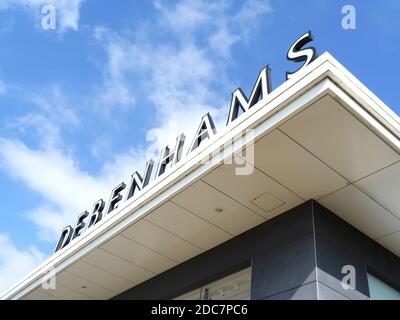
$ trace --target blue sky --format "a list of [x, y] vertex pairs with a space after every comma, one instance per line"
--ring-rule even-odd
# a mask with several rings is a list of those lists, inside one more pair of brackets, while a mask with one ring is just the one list
[[[398, 24], [400, 1], [265, 0], [229, 1], [179, 1], [33, 0], [0, 0], [0, 191], [0, 293], [52, 254], [59, 232], [64, 225], [74, 223], [78, 215], [101, 197], [107, 199], [112, 188], [135, 171], [143, 169], [146, 157], [155, 154], [183, 130], [189, 138], [203, 114], [209, 111], [220, 126], [225, 122], [232, 92], [239, 86], [248, 94], [260, 70], [268, 63], [272, 69], [273, 89], [284, 81], [285, 71], [294, 71], [299, 66], [286, 60], [286, 53], [292, 42], [305, 32], [311, 30], [315, 39], [313, 43], [319, 54], [327, 50], [398, 114], [400, 97], [397, 76], [400, 72], [400, 35]], [[57, 22], [55, 31], [41, 28], [42, 7], [48, 4], [55, 5]], [[341, 27], [342, 8], [347, 3], [356, 8], [356, 30], [346, 30]]]

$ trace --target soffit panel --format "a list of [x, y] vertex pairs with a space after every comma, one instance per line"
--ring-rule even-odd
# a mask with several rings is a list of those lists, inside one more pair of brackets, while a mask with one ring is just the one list
[[394, 214], [400, 218], [400, 162], [387, 167], [357, 182], [356, 185], [363, 190], [383, 206]]
[[266, 218], [270, 218], [278, 214], [286, 211], [304, 201], [301, 198], [271, 178], [248, 162], [247, 165], [250, 174], [237, 174], [242, 171], [237, 171], [237, 166], [234, 164], [223, 164], [202, 179], [215, 188]]
[[[106, 288], [100, 286], [88, 280], [75, 275], [64, 270], [64, 271], [58, 274], [56, 278], [57, 288], [56, 286], [55, 295], [62, 297], [65, 299], [74, 299], [73, 294], [75, 293], [80, 295], [83, 299], [86, 297], [90, 297], [90, 299], [108, 299], [115, 295], [115, 292]], [[59, 294], [56, 292], [59, 291]]]
[[208, 250], [217, 245], [228, 240], [233, 236], [200, 217], [184, 209], [169, 201], [154, 210], [151, 214], [147, 215], [144, 219], [156, 225], [205, 250]]
[[146, 220], [141, 220], [121, 233], [122, 235], [168, 257], [176, 261], [183, 262], [201, 253], [203, 250], [191, 243], [186, 241], [174, 234], [161, 228], [158, 226]]
[[358, 229], [370, 237], [374, 239], [381, 237], [396, 231], [400, 230], [400, 219], [399, 219], [353, 185], [350, 185], [319, 200], [320, 203]]
[[259, 140], [255, 143], [255, 166], [268, 175], [305, 200], [314, 199], [318, 199], [327, 194], [328, 194], [345, 186], [349, 183], [345, 179], [325, 164], [279, 130], [275, 130]]
[[134, 284], [138, 284], [149, 279], [150, 278], [155, 275], [155, 273], [140, 267], [126, 260], [101, 249], [102, 248], [98, 248], [86, 256], [82, 260], [93, 265], [97, 266], [102, 269], [116, 275], [121, 278]]
[[388, 165], [400, 160], [400, 156], [380, 138], [376, 135], [329, 95], [325, 96], [282, 125], [280, 129], [307, 149], [313, 154], [338, 172], [351, 182], [358, 180]]
[[[172, 199], [171, 201], [222, 229], [232, 235], [237, 235], [265, 221], [265, 218], [257, 214], [201, 180], [190, 186]], [[216, 212], [217, 207], [223, 210], [222, 212]]]
[[31, 292], [22, 299], [23, 300], [56, 300], [60, 299], [55, 296], [51, 295], [51, 291], [54, 291], [49, 289], [47, 290], [45, 290], [41, 287], [39, 287]]
[[396, 232], [378, 239], [377, 240], [381, 245], [385, 247], [389, 250], [393, 252], [395, 254], [400, 257], [400, 231], [399, 231], [397, 232]]
[[57, 299], [60, 300], [97, 300], [100, 298], [95, 298], [94, 296], [90, 296], [86, 294], [82, 294], [82, 293], [72, 289], [66, 287], [57, 283], [56, 288], [57, 289], [51, 290], [51, 295]]
[[178, 262], [173, 260], [170, 258], [152, 250], [141, 245], [125, 237], [118, 235], [113, 238], [101, 246], [102, 249], [120, 257], [127, 260], [136, 265], [157, 274], [162, 272], [178, 264]]
[[111, 291], [115, 294], [126, 290], [135, 284], [122, 278], [110, 272], [108, 272], [86, 262], [82, 261], [79, 261], [74, 264], [66, 269], [67, 272], [96, 284], [101, 287], [107, 289]]

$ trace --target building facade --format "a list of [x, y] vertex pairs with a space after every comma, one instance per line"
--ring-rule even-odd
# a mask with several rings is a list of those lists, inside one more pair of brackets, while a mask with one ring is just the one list
[[[241, 299], [245, 298], [274, 300], [301, 299], [344, 299], [395, 298], [400, 299], [400, 293], [393, 288], [400, 288], [400, 258], [392, 253], [315, 201], [310, 200], [202, 254], [118, 295], [113, 299]], [[354, 273], [354, 287], [343, 286], [348, 282], [343, 281], [349, 270]], [[383, 288], [373, 282], [370, 277], [383, 279], [386, 284], [394, 290]]]

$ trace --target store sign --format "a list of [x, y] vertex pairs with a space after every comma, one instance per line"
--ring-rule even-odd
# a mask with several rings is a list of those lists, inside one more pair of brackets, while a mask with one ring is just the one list
[[[161, 176], [170, 167], [182, 160], [183, 156], [183, 148], [186, 138], [184, 134], [177, 137], [175, 147], [171, 150], [168, 146], [160, 152], [160, 156], [157, 167], [153, 175], [154, 164], [153, 159], [147, 162], [143, 176], [137, 172], [132, 175], [130, 181], [127, 185], [123, 182], [113, 189], [107, 205], [103, 199], [96, 201], [90, 212], [86, 210], [79, 215], [75, 227], [68, 226], [63, 229], [55, 250], [55, 252], [65, 247], [74, 239], [78, 237], [86, 231], [94, 226], [106, 216], [111, 214], [118, 206], [122, 202], [128, 200], [148, 186], [153, 176], [153, 180]], [[239, 112], [245, 112], [259, 102], [263, 101], [268, 95], [272, 91], [271, 86], [270, 69], [268, 66], [262, 69], [257, 79], [249, 99], [240, 88], [233, 92], [227, 120], [227, 126], [239, 116]], [[296, 62], [303, 62], [302, 66], [296, 71], [291, 73], [286, 72], [286, 78], [290, 79], [295, 73], [309, 65], [316, 57], [316, 51], [313, 47], [303, 48], [307, 43], [313, 40], [311, 32], [307, 32], [298, 39], [290, 48], [287, 54], [287, 59]], [[197, 130], [191, 141], [188, 150], [188, 154], [192, 153], [205, 141], [216, 135], [217, 132], [211, 115], [208, 112], [201, 120]]]

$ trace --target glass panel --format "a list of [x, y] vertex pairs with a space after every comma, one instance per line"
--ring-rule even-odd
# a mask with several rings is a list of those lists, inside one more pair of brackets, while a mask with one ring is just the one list
[[370, 299], [375, 300], [400, 300], [400, 292], [395, 289], [391, 287], [387, 284], [375, 277], [370, 274], [368, 274], [368, 282], [370, 294]]
[[180, 296], [175, 299], [177, 300], [250, 300], [251, 278], [251, 268], [248, 268], [241, 271], [211, 283], [207, 285], [202, 287]]

